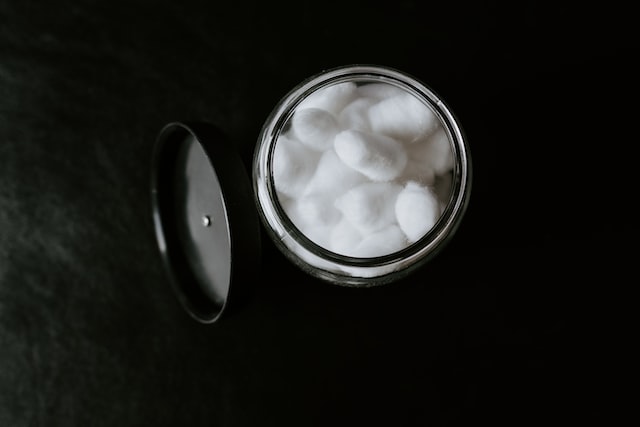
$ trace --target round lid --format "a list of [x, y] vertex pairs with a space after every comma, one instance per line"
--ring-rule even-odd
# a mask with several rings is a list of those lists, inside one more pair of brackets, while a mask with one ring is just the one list
[[174, 122], [168, 124], [160, 131], [154, 148], [152, 169], [151, 196], [155, 233], [162, 259], [179, 300], [192, 317], [203, 323], [212, 323], [240, 305], [251, 294], [260, 258], [260, 228], [248, 174], [240, 157], [221, 132], [211, 124], [200, 122], [190, 123]]

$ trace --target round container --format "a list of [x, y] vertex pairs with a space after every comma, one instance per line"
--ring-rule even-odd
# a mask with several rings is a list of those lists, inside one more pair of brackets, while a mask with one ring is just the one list
[[[449, 107], [434, 91], [414, 77], [393, 68], [369, 65], [349, 65], [325, 71], [302, 82], [281, 99], [265, 122], [258, 139], [253, 161], [253, 189], [260, 218], [270, 237], [282, 253], [297, 266], [312, 276], [336, 285], [366, 287], [390, 283], [402, 278], [424, 264], [440, 251], [455, 233], [469, 202], [472, 178], [470, 153], [462, 128]], [[296, 218], [300, 202], [305, 195], [303, 181], [314, 179], [312, 169], [317, 176], [323, 157], [335, 157], [334, 152], [340, 153], [339, 158], [353, 163], [367, 178], [357, 184], [376, 186], [391, 184], [394, 189], [423, 187], [435, 189], [438, 202], [438, 214], [422, 236], [414, 236], [404, 245], [372, 256], [365, 252], [336, 251], [332, 245], [322, 240], [337, 233], [338, 239], [345, 240], [345, 235], [335, 229], [336, 218], [329, 226], [304, 229], [303, 222]], [[420, 132], [431, 136], [433, 122], [440, 133], [440, 146], [444, 143], [449, 168], [427, 183], [409, 184], [414, 178], [392, 169], [392, 176], [384, 172], [389, 163], [399, 165], [398, 170], [406, 170], [399, 161], [418, 164], [423, 160], [412, 158], [421, 139]], [[403, 229], [412, 233], [415, 228], [411, 221], [421, 226], [422, 204], [405, 198], [407, 202], [395, 208], [399, 216], [414, 216]], [[346, 179], [341, 182], [332, 168], [318, 184], [332, 189], [337, 200], [356, 185]], [[345, 204], [342, 213], [366, 222], [379, 213], [368, 206], [362, 214], [353, 195]], [[288, 140], [305, 138], [306, 147], [296, 160], [293, 154], [280, 155]], [[376, 141], [383, 140], [372, 155], [358, 140], [359, 135], [384, 134], [372, 138]], [[347, 107], [355, 101], [366, 104], [365, 113], [345, 121]], [[318, 209], [331, 208], [337, 202], [327, 197], [324, 202], [303, 210], [309, 215], [317, 214]], [[404, 154], [398, 155], [389, 149], [389, 138], [399, 140]], [[391, 198], [386, 205], [375, 209], [386, 209], [399, 200], [390, 191], [380, 193]], [[397, 223], [384, 228], [386, 233], [397, 232]], [[419, 114], [425, 108], [432, 117], [425, 121]], [[337, 146], [339, 137], [348, 147], [339, 151]], [[392, 161], [387, 162], [381, 154], [392, 153]], [[352, 221], [361, 233], [363, 223]], [[377, 239], [379, 245], [394, 241]], [[288, 180], [277, 178], [289, 172]], [[328, 136], [336, 145], [325, 143]], [[303, 153], [311, 153], [309, 163]], [[408, 99], [410, 108], [401, 103]], [[324, 138], [316, 138], [319, 131]]]

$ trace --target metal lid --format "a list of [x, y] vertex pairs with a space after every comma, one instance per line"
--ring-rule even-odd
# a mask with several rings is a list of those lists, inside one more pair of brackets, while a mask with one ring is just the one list
[[191, 316], [202, 323], [212, 323], [243, 303], [252, 290], [260, 260], [260, 228], [248, 174], [239, 155], [215, 126], [202, 122], [173, 122], [165, 126], [158, 135], [153, 154], [151, 196], [155, 233], [162, 259], [173, 287], [181, 303]]

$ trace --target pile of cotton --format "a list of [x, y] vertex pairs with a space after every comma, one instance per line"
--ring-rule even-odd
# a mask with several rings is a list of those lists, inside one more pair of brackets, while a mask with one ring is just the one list
[[313, 242], [338, 254], [355, 257], [378, 257], [398, 251], [421, 239], [437, 222], [449, 198], [453, 159], [453, 154], [447, 131], [429, 106], [411, 93], [393, 84], [342, 82], [315, 91], [299, 104], [275, 144], [272, 161], [273, 179], [280, 203], [295, 226]]

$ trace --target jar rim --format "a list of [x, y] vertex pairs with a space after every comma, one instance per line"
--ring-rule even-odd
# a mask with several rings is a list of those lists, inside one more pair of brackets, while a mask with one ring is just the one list
[[[371, 64], [353, 64], [326, 69], [302, 81], [281, 98], [267, 118], [259, 134], [254, 160], [253, 176], [254, 194], [261, 219], [278, 248], [297, 265], [314, 276], [337, 284], [365, 286], [387, 283], [405, 275], [431, 258], [442, 249], [456, 231], [468, 205], [471, 187], [471, 159], [466, 137], [456, 117], [448, 106], [434, 90], [412, 75], [391, 67]], [[446, 207], [431, 229], [415, 242], [404, 248], [385, 255], [367, 258], [347, 256], [332, 251], [314, 242], [295, 226], [284, 210], [277, 196], [272, 171], [272, 166], [275, 143], [297, 106], [313, 92], [345, 81], [390, 83], [416, 96], [431, 108], [445, 128], [455, 158], [452, 185]]]

